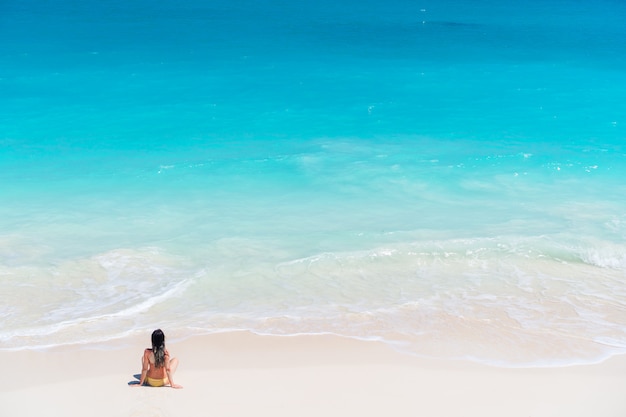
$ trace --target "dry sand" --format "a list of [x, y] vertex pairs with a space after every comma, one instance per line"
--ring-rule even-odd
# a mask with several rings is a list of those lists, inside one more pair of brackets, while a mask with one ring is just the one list
[[43, 415], [68, 417], [165, 416], [183, 417], [204, 416], [439, 416], [556, 417], [565, 416], [626, 417], [626, 356], [615, 357], [596, 365], [549, 368], [512, 369], [491, 367], [467, 362], [418, 358], [397, 352], [381, 343], [350, 340], [334, 336], [269, 337], [240, 332], [190, 338], [183, 341], [169, 341], [168, 350], [181, 361], [175, 380], [185, 389], [134, 387], [128, 385], [140, 370], [140, 356], [149, 339], [149, 331], [144, 340], [111, 341], [115, 348], [103, 349], [97, 346], [67, 347], [41, 351], [0, 352], [0, 363], [5, 371], [0, 382], [0, 417], [14, 417]]

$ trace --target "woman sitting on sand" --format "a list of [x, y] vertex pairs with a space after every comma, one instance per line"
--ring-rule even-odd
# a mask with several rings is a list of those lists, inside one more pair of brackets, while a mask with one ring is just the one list
[[164, 333], [159, 328], [153, 332], [151, 337], [152, 343], [152, 348], [145, 349], [142, 359], [142, 371], [138, 387], [146, 384], [150, 386], [157, 387], [169, 385], [173, 388], [182, 388], [182, 386], [175, 384], [172, 377], [178, 365], [178, 360], [175, 358], [171, 358], [164, 344], [165, 338]]

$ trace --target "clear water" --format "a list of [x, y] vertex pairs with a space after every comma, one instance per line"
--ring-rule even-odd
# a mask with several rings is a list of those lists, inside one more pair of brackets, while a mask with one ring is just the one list
[[384, 341], [414, 354], [465, 358], [505, 365], [548, 365], [594, 361], [626, 350], [626, 25], [626, 5], [610, 0], [490, 1], [199, 1], [126, 2], [7, 0], [0, 9], [0, 349], [17, 349], [108, 340], [161, 327], [173, 336], [243, 329], [272, 334], [329, 333]]

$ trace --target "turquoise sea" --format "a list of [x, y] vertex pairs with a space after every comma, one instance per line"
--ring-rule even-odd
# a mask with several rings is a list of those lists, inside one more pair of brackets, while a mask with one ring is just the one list
[[181, 0], [177, 1], [3, 0], [0, 4], [0, 349], [25, 349], [110, 341], [162, 327], [172, 338], [242, 329], [276, 335], [330, 333], [387, 343], [415, 355], [469, 359], [504, 366], [540, 366], [595, 362], [626, 350], [626, 4], [620, 0], [300, 0]]

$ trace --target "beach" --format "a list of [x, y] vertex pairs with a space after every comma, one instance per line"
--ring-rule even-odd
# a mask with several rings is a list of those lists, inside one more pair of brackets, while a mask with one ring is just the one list
[[175, 379], [184, 389], [140, 387], [128, 386], [140, 369], [140, 356], [146, 341], [136, 339], [116, 341], [117, 349], [105, 346], [62, 347], [43, 351], [5, 351], [0, 353], [1, 362], [7, 371], [0, 384], [0, 414], [13, 417], [30, 416], [43, 412], [47, 415], [68, 417], [89, 416], [276, 416], [345, 416], [349, 415], [436, 416], [585, 416], [622, 417], [626, 412], [626, 399], [623, 394], [626, 378], [626, 356], [617, 356], [598, 364], [548, 368], [497, 368], [468, 362], [416, 357], [394, 351], [387, 345], [326, 335], [281, 337], [256, 335], [246, 332], [232, 332], [169, 342], [168, 349], [181, 361]]
[[[625, 416], [626, 340], [626, 35], [626, 3], [613, 0], [343, 0], [284, 0], [78, 1], [9, 0], [2, 3], [0, 19], [0, 213], [0, 363], [6, 371], [0, 381], [0, 417], [36, 416], [315, 416]], [[131, 387], [152, 330], [164, 329], [169, 350], [181, 361], [175, 380], [184, 390]]]

